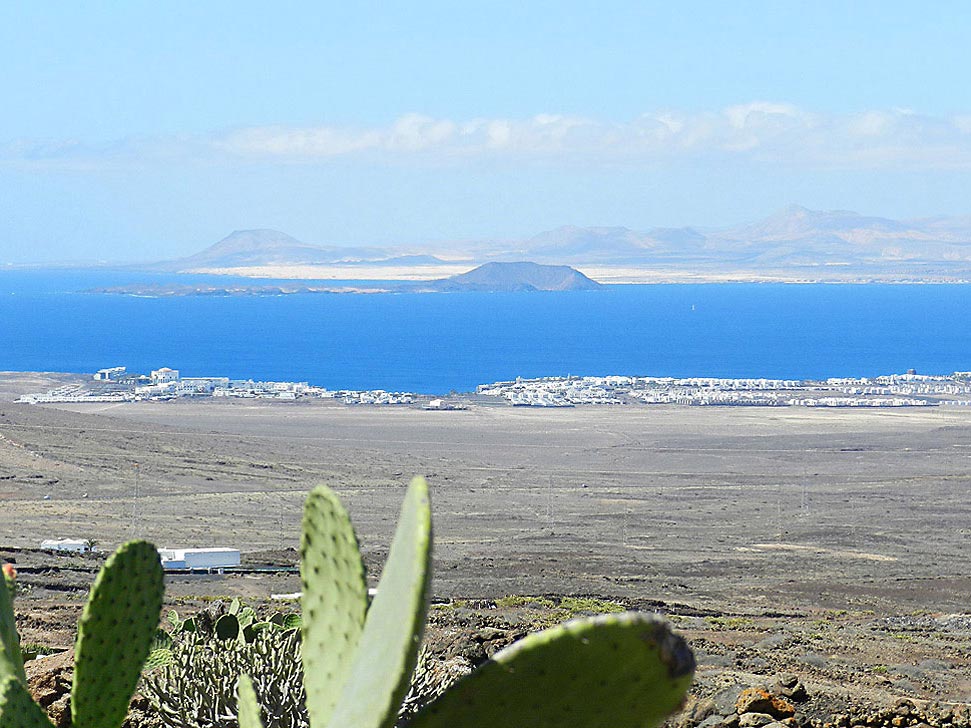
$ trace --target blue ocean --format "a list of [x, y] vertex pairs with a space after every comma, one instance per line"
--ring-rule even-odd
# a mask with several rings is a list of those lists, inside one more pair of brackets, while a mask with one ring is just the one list
[[89, 372], [120, 364], [137, 373], [168, 365], [188, 376], [222, 375], [237, 378], [303, 381], [333, 389], [378, 389], [432, 393], [472, 390], [478, 384], [524, 376], [630, 374], [634, 375], [811, 378], [878, 375], [911, 369], [928, 374], [971, 369], [971, 285], [708, 284], [612, 286], [596, 291], [509, 293], [401, 294], [312, 294], [268, 297], [184, 297], [150, 298], [80, 292], [91, 288], [136, 283], [231, 283], [228, 279], [97, 270], [78, 271], [0, 270], [0, 366], [1, 370]]

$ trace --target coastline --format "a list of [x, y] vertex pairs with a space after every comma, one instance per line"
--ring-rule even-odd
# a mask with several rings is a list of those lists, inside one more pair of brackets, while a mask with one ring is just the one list
[[[128, 372], [125, 365], [101, 369], [95, 375], [29, 372], [0, 372], [0, 391], [18, 403], [33, 405], [96, 404], [116, 405], [141, 402], [257, 400], [298, 401], [328, 401], [347, 406], [373, 406], [452, 411], [484, 406], [541, 409], [600, 407], [652, 408], [668, 405], [687, 407], [882, 409], [953, 407], [971, 408], [971, 371], [960, 371], [945, 375], [923, 375], [913, 372], [867, 377], [831, 377], [824, 380], [804, 379], [692, 377], [686, 378], [622, 375], [521, 378], [478, 385], [474, 391], [427, 394], [405, 391], [330, 389], [304, 381], [259, 381], [221, 376], [182, 377], [179, 370], [165, 367], [146, 373]], [[23, 392], [27, 386], [48, 391]]]
[[[571, 264], [574, 268], [595, 281], [604, 284], [640, 285], [698, 283], [703, 284], [736, 283], [837, 284], [971, 284], [971, 271], [963, 269], [952, 273], [883, 272], [879, 271], [853, 270], [838, 273], [831, 267], [815, 266], [805, 270], [779, 270], [759, 271], [743, 269], [713, 270], [667, 267], [613, 266], [590, 264]], [[428, 281], [465, 273], [476, 267], [472, 264], [428, 266], [396, 266], [284, 265], [188, 269], [181, 272], [187, 274], [231, 276], [258, 279], [396, 281]]]

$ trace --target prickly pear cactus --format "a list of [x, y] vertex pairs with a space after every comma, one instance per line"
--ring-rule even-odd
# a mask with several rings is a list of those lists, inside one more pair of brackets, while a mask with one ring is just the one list
[[120, 547], [107, 561], [96, 579], [79, 624], [79, 633], [75, 651], [75, 667], [71, 701], [73, 728], [113, 728], [122, 724], [144, 663], [149, 653], [159, 621], [163, 596], [163, 574], [156, 548], [145, 541], [132, 541]]
[[14, 677], [10, 676], [5, 678], [0, 678], [0, 728], [53, 728], [51, 723], [44, 709], [33, 701], [24, 683]]
[[[407, 492], [387, 561], [365, 624], [350, 673], [329, 725], [335, 727], [380, 728], [393, 726], [416, 664], [426, 614], [430, 581], [431, 521], [428, 488], [424, 478], [414, 478]], [[315, 679], [311, 673], [305, 673], [305, 680]]]
[[305, 504], [301, 544], [302, 616], [302, 656], [305, 678], [307, 708], [312, 726], [327, 726], [348, 675], [364, 624], [367, 607], [367, 587], [357, 539], [348, 515], [335, 494], [322, 485], [311, 492]]
[[260, 708], [252, 682], [248, 676], [240, 675], [237, 689], [237, 699], [239, 728], [264, 728], [260, 715]]
[[240, 625], [236, 616], [232, 614], [226, 614], [219, 617], [216, 622], [214, 627], [215, 635], [218, 639], [235, 639], [239, 636], [240, 630]]
[[24, 670], [19, 638], [16, 628], [12, 602], [13, 598], [14, 572], [12, 568], [5, 568], [0, 576], [0, 682], [9, 677], [14, 677], [26, 685], [26, 678]]
[[651, 615], [623, 613], [573, 621], [529, 636], [495, 655], [493, 659], [426, 707], [410, 724], [410, 728], [495, 728], [498, 724], [510, 728], [647, 728], [654, 726], [679, 707], [692, 678], [695, 658], [683, 640], [670, 632], [665, 623]]
[[33, 701], [27, 690], [21, 650], [12, 606], [14, 570], [5, 563], [0, 580], [0, 728], [53, 728], [45, 711]]
[[[418, 477], [410, 484], [377, 594], [369, 611], [359, 551], [350, 520], [334, 494], [322, 486], [312, 492], [305, 507], [301, 570], [304, 593], [302, 618], [304, 675], [310, 724], [314, 728], [391, 728], [415, 665], [426, 613], [430, 579], [431, 523], [427, 483]], [[664, 622], [648, 614], [624, 613], [577, 620], [530, 636], [496, 655], [494, 659], [452, 688], [417, 715], [409, 725], [413, 728], [563, 728], [652, 728], [680, 705], [692, 678], [694, 658], [684, 641], [671, 633]], [[238, 687], [241, 728], [260, 728], [259, 707], [249, 679], [242, 678]]]

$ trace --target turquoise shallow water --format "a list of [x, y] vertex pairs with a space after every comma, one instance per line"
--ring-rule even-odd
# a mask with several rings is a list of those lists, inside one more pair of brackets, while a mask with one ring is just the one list
[[523, 376], [586, 374], [812, 378], [874, 375], [915, 369], [929, 374], [971, 369], [971, 285], [822, 285], [745, 284], [614, 286], [592, 292], [340, 295], [330, 294], [271, 297], [195, 297], [149, 298], [77, 293], [88, 288], [136, 282], [188, 282], [186, 277], [103, 271], [0, 271], [0, 369], [89, 372], [118, 363], [138, 372], [169, 365], [186, 374], [306, 381], [330, 388], [388, 389], [436, 393], [471, 390], [477, 384]]

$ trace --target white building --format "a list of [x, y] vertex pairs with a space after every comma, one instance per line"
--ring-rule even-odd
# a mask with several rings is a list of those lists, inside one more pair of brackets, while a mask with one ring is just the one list
[[222, 547], [213, 547], [211, 548], [189, 548], [183, 549], [159, 548], [158, 551], [163, 569], [172, 570], [216, 570], [240, 566], [240, 550]]
[[121, 366], [99, 369], [93, 376], [93, 380], [104, 381], [115, 380], [124, 375], [127, 367]]
[[77, 539], [50, 539], [42, 541], [40, 548], [55, 551], [59, 551], [79, 553], [85, 553], [93, 549], [90, 541]]
[[166, 367], [151, 371], [151, 380], [153, 384], [160, 384], [179, 380], [179, 371]]
[[[184, 377], [179, 380], [179, 386], [176, 391], [182, 395], [205, 394], [211, 394], [217, 388], [224, 388], [228, 386], [229, 379], [225, 377]], [[178, 371], [176, 375], [178, 378]]]

